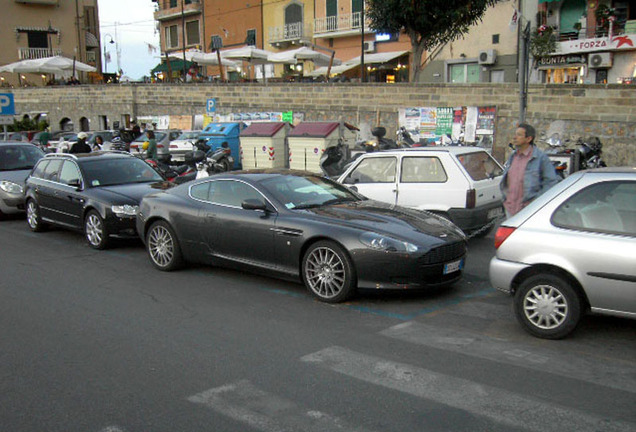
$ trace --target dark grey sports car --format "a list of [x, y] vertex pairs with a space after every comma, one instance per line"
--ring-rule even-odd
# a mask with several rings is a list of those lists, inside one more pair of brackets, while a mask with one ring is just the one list
[[243, 268], [302, 280], [313, 295], [324, 302], [340, 302], [350, 297], [357, 287], [391, 289], [418, 288], [451, 284], [461, 277], [466, 251], [466, 242], [464, 234], [450, 222], [433, 214], [397, 207], [369, 200], [331, 180], [310, 173], [286, 170], [233, 172], [194, 181], [164, 192], [154, 193], [143, 198], [137, 218], [137, 229], [146, 246], [152, 264], [160, 270], [174, 270], [187, 261]]

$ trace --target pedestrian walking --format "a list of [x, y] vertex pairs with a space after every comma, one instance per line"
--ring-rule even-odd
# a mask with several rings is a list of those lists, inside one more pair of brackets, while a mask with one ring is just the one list
[[73, 154], [86, 153], [91, 153], [91, 147], [86, 142], [88, 135], [84, 132], [80, 132], [77, 136], [77, 142], [71, 146], [69, 153]]
[[536, 132], [534, 127], [526, 123], [520, 123], [517, 128], [512, 140], [515, 150], [506, 162], [503, 176], [500, 185], [504, 199], [504, 206], [507, 218], [513, 216], [526, 206], [533, 200], [558, 182], [559, 178], [549, 157], [534, 145]]
[[157, 162], [157, 145], [155, 137], [155, 134], [153, 130], [147, 130], [146, 133], [148, 140], [148, 145], [146, 149], [146, 155], [147, 159], [150, 159], [156, 162]]

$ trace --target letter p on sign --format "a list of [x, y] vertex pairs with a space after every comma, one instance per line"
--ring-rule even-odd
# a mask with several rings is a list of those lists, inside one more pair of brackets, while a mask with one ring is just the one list
[[13, 94], [9, 93], [0, 93], [0, 115], [15, 115], [15, 110]]

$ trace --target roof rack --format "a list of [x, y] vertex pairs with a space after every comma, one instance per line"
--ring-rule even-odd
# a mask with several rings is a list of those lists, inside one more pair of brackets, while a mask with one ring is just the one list
[[78, 159], [76, 155], [75, 154], [65, 153], [50, 153], [45, 155], [45, 158], [62, 157], [72, 158], [77, 160]]

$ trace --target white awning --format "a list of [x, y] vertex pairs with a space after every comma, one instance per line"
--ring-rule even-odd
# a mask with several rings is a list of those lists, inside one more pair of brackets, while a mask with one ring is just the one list
[[[409, 53], [409, 51], [398, 51], [394, 52], [367, 54], [364, 57], [365, 65], [372, 64], [384, 64]], [[356, 67], [360, 66], [360, 56], [346, 61], [346, 62], [339, 66], [332, 67], [330, 72], [332, 75], [339, 74]], [[316, 76], [325, 75], [327, 72], [327, 67], [319, 67], [307, 75], [312, 76]]]

